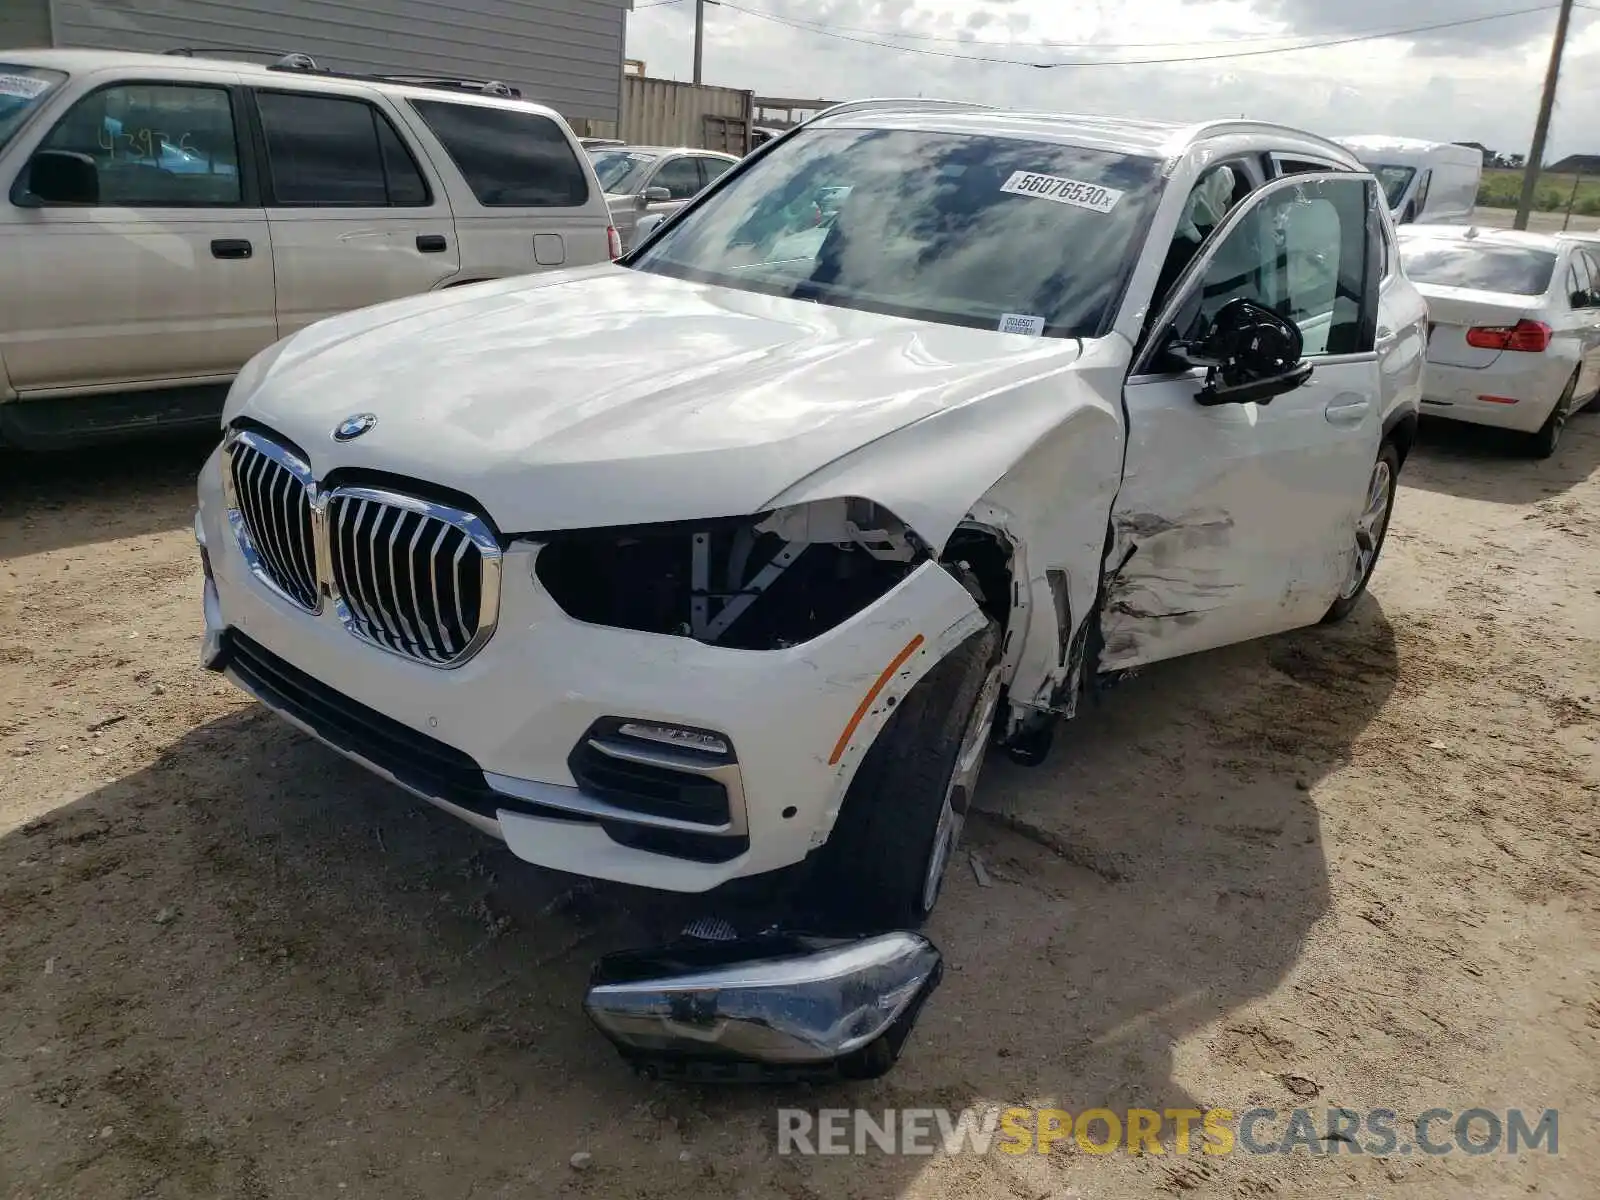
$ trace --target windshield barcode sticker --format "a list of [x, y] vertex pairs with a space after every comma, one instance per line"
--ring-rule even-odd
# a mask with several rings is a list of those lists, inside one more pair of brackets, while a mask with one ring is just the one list
[[1043, 335], [1045, 328], [1045, 319], [1040, 316], [1007, 313], [1001, 316], [998, 328], [999, 332], [1021, 334], [1038, 337]]
[[1122, 191], [1067, 178], [1016, 170], [1000, 190], [1006, 193], [1045, 199], [1101, 213], [1110, 213], [1123, 196]]
[[35, 98], [44, 92], [49, 85], [48, 81], [32, 77], [8, 74], [0, 74], [0, 95], [6, 95], [29, 99]]

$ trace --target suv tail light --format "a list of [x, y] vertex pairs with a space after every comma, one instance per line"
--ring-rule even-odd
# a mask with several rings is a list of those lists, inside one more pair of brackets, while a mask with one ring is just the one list
[[620, 235], [615, 226], [608, 226], [607, 232], [608, 254], [613, 261], [622, 255], [622, 245]]
[[1553, 334], [1552, 328], [1541, 322], [1525, 319], [1512, 326], [1472, 327], [1466, 333], [1467, 344], [1475, 348], [1519, 352], [1543, 352], [1548, 348]]

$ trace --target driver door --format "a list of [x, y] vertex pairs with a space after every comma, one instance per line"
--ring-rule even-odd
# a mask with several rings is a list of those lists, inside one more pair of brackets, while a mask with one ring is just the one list
[[[1376, 185], [1365, 174], [1299, 174], [1269, 183], [1233, 209], [1180, 279], [1137, 355], [1124, 392], [1128, 433], [1124, 479], [1113, 508], [1113, 533], [1102, 618], [1101, 670], [1123, 669], [1316, 623], [1335, 599], [1354, 558], [1354, 530], [1381, 439], [1380, 375], [1375, 348], [1379, 263]], [[1205, 371], [1177, 369], [1159, 353], [1172, 336], [1196, 341], [1225, 302], [1243, 295], [1298, 324], [1313, 373], [1301, 386], [1262, 403], [1198, 404]]]

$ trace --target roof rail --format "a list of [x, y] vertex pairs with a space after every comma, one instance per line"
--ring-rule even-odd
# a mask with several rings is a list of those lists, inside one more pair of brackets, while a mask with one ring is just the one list
[[839, 103], [817, 112], [803, 124], [808, 124], [827, 117], [881, 109], [908, 110], [995, 111], [997, 106], [952, 100], [917, 98], [870, 98]]
[[332, 78], [389, 83], [465, 91], [521, 99], [521, 90], [497, 80], [418, 73], [348, 72], [322, 67], [310, 55], [295, 53], [283, 56], [267, 69], [289, 72], [315, 74]]
[[282, 60], [291, 56], [289, 52], [281, 50], [268, 50], [257, 47], [250, 47], [219, 45], [194, 47], [188, 46], [171, 48], [162, 53], [168, 56], [194, 57], [233, 54], [243, 54]]

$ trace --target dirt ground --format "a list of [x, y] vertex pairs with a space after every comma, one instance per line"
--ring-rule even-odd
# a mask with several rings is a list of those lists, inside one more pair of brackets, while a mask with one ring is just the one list
[[[962, 860], [930, 929], [951, 967], [897, 1070], [859, 1089], [694, 1090], [636, 1080], [586, 1022], [577, 1004], [593, 954], [637, 940], [655, 912], [650, 898], [533, 871], [492, 841], [367, 777], [197, 669], [200, 577], [191, 537], [192, 476], [207, 447], [192, 444], [0, 464], [0, 1194], [22, 1197], [638, 1197], [1019, 1198], [1345, 1196], [1417, 1199], [1600, 1196], [1595, 1113], [1600, 1089], [1600, 415], [1580, 415], [1553, 461], [1528, 463], [1471, 432], [1430, 429], [1410, 462], [1373, 594], [1345, 627], [1305, 631], [1153, 669], [1114, 690], [1062, 735], [1046, 767], [992, 766], [969, 837], [992, 875], [986, 888]], [[1095, 1155], [1063, 1142], [1050, 1155], [804, 1158], [776, 1153], [777, 1107], [953, 1107], [990, 1102], [1085, 1107], [1347, 1107], [1561, 1110], [1557, 1155]]]

